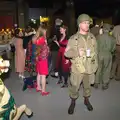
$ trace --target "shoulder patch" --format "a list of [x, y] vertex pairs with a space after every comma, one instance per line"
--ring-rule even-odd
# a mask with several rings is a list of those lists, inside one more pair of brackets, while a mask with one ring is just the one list
[[78, 38], [77, 32], [76, 34], [72, 35], [69, 40], [77, 40]]

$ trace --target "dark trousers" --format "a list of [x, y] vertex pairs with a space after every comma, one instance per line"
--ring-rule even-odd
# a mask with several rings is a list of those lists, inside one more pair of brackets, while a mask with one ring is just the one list
[[59, 72], [59, 80], [62, 80], [62, 76], [64, 79], [64, 84], [67, 84], [68, 83], [68, 79], [70, 75], [70, 72], [65, 72], [61, 70], [59, 70], [58, 74]]

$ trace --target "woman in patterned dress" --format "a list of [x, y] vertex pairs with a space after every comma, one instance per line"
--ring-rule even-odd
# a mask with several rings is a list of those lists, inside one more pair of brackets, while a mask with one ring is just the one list
[[[49, 92], [46, 92], [46, 77], [48, 74], [48, 57], [49, 51], [46, 38], [46, 28], [44, 26], [40, 26], [38, 29], [37, 33], [36, 34], [33, 38], [33, 42], [35, 43], [37, 48], [36, 51], [36, 64], [37, 80], [37, 85], [36, 90], [37, 92], [41, 92], [42, 96], [45, 96], [49, 94]], [[41, 81], [41, 86], [40, 84]]]

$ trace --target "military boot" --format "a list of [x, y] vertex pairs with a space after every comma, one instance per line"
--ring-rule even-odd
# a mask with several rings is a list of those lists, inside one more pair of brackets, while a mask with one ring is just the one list
[[98, 89], [99, 88], [99, 84], [97, 83], [95, 83], [94, 86], [95, 89]]
[[103, 90], [107, 90], [109, 88], [109, 84], [103, 84], [102, 88]]
[[91, 87], [94, 87], [94, 84], [91, 84]]
[[93, 108], [90, 102], [89, 103], [89, 98], [87, 97], [84, 98], [84, 103], [86, 106], [88, 110], [89, 111], [93, 111]]
[[68, 114], [72, 115], [74, 113], [74, 109], [76, 104], [76, 99], [71, 98], [71, 103], [68, 110]]

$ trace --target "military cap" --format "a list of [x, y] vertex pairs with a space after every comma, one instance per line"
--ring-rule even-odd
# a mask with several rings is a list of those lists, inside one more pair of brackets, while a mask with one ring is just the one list
[[78, 26], [81, 22], [87, 21], [91, 21], [91, 19], [89, 15], [85, 14], [82, 14], [78, 17], [77, 22]]
[[107, 23], [104, 23], [103, 26], [103, 30], [107, 30], [110, 31], [112, 27], [113, 26]]

